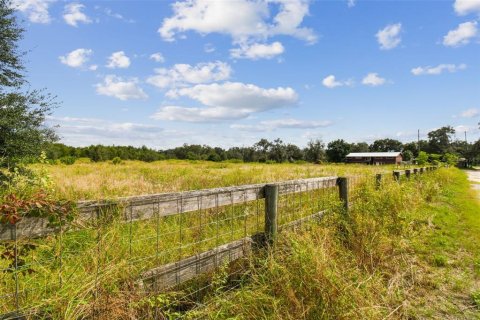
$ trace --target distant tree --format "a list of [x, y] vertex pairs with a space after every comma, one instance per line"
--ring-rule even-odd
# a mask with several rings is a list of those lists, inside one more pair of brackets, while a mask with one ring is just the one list
[[346, 142], [342, 139], [338, 140], [336, 140], [329, 143], [327, 147], [326, 153], [328, 160], [328, 161], [333, 162], [339, 163], [340, 162], [344, 162], [346, 157], [350, 152], [350, 144]]
[[382, 140], [377, 140], [373, 142], [373, 144], [369, 147], [370, 151], [375, 152], [398, 152], [402, 151], [403, 147], [403, 145], [400, 141], [392, 139], [380, 139]]
[[414, 159], [414, 155], [412, 151], [408, 150], [404, 150], [406, 151], [403, 151], [402, 156], [403, 154], [403, 160], [406, 161], [412, 161]]
[[417, 162], [419, 165], [423, 165], [427, 164], [429, 159], [429, 155], [424, 151], [420, 151], [418, 156], [417, 157]]
[[369, 152], [369, 147], [368, 143], [364, 142], [361, 142], [357, 143], [352, 143], [351, 145], [350, 152], [361, 153], [365, 152]]
[[46, 144], [55, 141], [57, 137], [52, 129], [45, 127], [44, 120], [57, 105], [51, 96], [40, 91], [25, 91], [24, 89], [28, 84], [25, 78], [25, 69], [23, 63], [24, 52], [19, 51], [18, 43], [23, 37], [24, 29], [18, 25], [14, 11], [9, 0], [0, 0], [0, 165], [10, 167], [15, 166], [18, 162], [27, 157], [37, 157]]
[[325, 150], [325, 146], [323, 142], [319, 139], [315, 139], [317, 140], [310, 140], [307, 144], [307, 146], [304, 151], [306, 161], [314, 163], [318, 163], [324, 160], [326, 155]]
[[403, 146], [403, 152], [405, 156], [405, 152], [409, 151], [410, 152], [413, 154], [413, 157], [417, 157], [419, 152], [419, 150], [418, 143], [414, 142], [408, 142], [410, 143], [405, 143]]
[[272, 142], [270, 145], [270, 149], [268, 153], [268, 159], [276, 162], [279, 163], [285, 162], [287, 159], [287, 153], [286, 146], [281, 139], [278, 138]]
[[453, 166], [457, 165], [458, 161], [459, 161], [459, 157], [455, 154], [450, 153], [446, 153], [443, 157], [442, 161], [451, 166]]
[[428, 137], [429, 141], [428, 140], [430, 151], [431, 153], [444, 154], [452, 151], [451, 144], [453, 137], [455, 133], [455, 129], [450, 126], [446, 126], [439, 129], [432, 131], [428, 133]]
[[255, 143], [253, 147], [256, 152], [256, 159], [254, 160], [261, 162], [265, 162], [270, 159], [268, 157], [272, 144], [266, 139], [262, 139]]
[[296, 161], [303, 160], [304, 158], [304, 153], [298, 146], [291, 144], [287, 144], [286, 147], [287, 160], [290, 162], [294, 162]]

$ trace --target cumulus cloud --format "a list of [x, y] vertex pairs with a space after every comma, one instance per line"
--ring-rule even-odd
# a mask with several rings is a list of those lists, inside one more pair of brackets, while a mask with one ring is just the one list
[[125, 53], [124, 51], [119, 51], [111, 54], [111, 55], [108, 59], [107, 67], [112, 69], [117, 68], [127, 68], [131, 65], [130, 59]]
[[[163, 39], [167, 41], [174, 41], [177, 34], [189, 31], [194, 31], [201, 34], [218, 33], [230, 35], [236, 43], [246, 42], [253, 39], [264, 39], [277, 35], [288, 35], [313, 43], [318, 39], [312, 30], [301, 26], [304, 19], [309, 13], [310, 0], [266, 0], [252, 1], [246, 0], [226, 1], [194, 0], [176, 1], [172, 6], [173, 10], [173, 16], [164, 19], [162, 24], [158, 31]], [[272, 12], [277, 13], [270, 19]], [[274, 5], [275, 10], [271, 10]]]
[[277, 41], [270, 44], [255, 43], [250, 45], [246, 44], [242, 45], [238, 48], [231, 49], [230, 52], [231, 57], [241, 59], [249, 59], [253, 60], [264, 59], [270, 59], [283, 53], [285, 49], [280, 42]]
[[13, 0], [11, 4], [12, 7], [26, 15], [29, 21], [33, 23], [38, 23], [45, 24], [50, 22], [51, 18], [48, 10], [50, 4], [57, 0]]
[[376, 37], [381, 49], [384, 50], [388, 50], [392, 49], [396, 47], [401, 43], [401, 39], [400, 34], [402, 30], [402, 26], [400, 22], [396, 24], [391, 24], [382, 29], [377, 32]]
[[445, 35], [443, 39], [443, 43], [445, 46], [456, 47], [468, 44], [471, 40], [473, 38], [477, 35], [478, 31], [477, 26], [478, 23], [475, 21], [471, 21], [469, 22], [462, 23], [455, 29], [450, 31]]
[[332, 89], [336, 87], [345, 86], [352, 86], [353, 84], [353, 80], [351, 79], [344, 81], [338, 81], [334, 75], [329, 75], [322, 80], [322, 84], [326, 87]]
[[155, 53], [154, 53], [150, 55], [150, 59], [154, 60], [156, 62], [161, 63], [165, 62], [165, 59], [163, 55], [159, 52]]
[[82, 11], [85, 7], [85, 6], [79, 3], [70, 3], [65, 6], [65, 9], [63, 17], [66, 23], [72, 26], [77, 27], [79, 23], [83, 23], [87, 24], [92, 22], [90, 18], [83, 12]]
[[362, 84], [370, 86], [378, 86], [382, 85], [386, 83], [386, 79], [379, 76], [378, 73], [368, 73], [362, 80]]
[[432, 66], [420, 67], [413, 68], [411, 71], [412, 74], [417, 76], [422, 75], [439, 75], [445, 72], [453, 73], [461, 70], [465, 70], [467, 68], [467, 64], [454, 65], [456, 64], [440, 64], [440, 65], [433, 67]]
[[282, 119], [268, 120], [262, 121], [258, 124], [251, 125], [245, 124], [232, 124], [230, 127], [233, 129], [244, 131], [255, 132], [272, 131], [278, 129], [316, 129], [332, 125], [332, 121], [314, 121], [302, 120], [291, 118]]
[[175, 64], [171, 69], [163, 68], [155, 69], [155, 75], [151, 76], [147, 79], [147, 83], [148, 83], [162, 89], [171, 87], [184, 86], [190, 84], [210, 83], [210, 82], [226, 80], [230, 78], [232, 71], [231, 67], [227, 63], [216, 61], [217, 62], [200, 63], [196, 65], [182, 64]]
[[93, 54], [93, 50], [89, 49], [81, 48], [74, 50], [64, 56], [60, 56], [59, 58], [61, 62], [62, 63], [70, 67], [76, 68], [80, 68], [84, 66], [85, 63], [89, 61], [90, 56]]
[[205, 84], [197, 85], [193, 87], [171, 90], [166, 94], [172, 98], [186, 97], [202, 104], [202, 107], [191, 108], [176, 106], [167, 106], [162, 108], [155, 114], [152, 117], [156, 119], [195, 122], [203, 122], [238, 119], [245, 118], [254, 113], [274, 109], [286, 107], [294, 105], [298, 98], [296, 92], [290, 87], [285, 88], [281, 87], [268, 89], [262, 88], [252, 84], [247, 84], [236, 82], [227, 82], [222, 84]]
[[156, 125], [131, 122], [114, 122], [102, 119], [90, 118], [68, 117], [49, 117], [45, 120], [51, 125], [59, 125], [57, 131], [61, 137], [61, 141], [70, 145], [83, 146], [92, 144], [117, 145], [131, 145], [138, 146], [147, 145], [153, 147], [164, 147], [158, 143], [175, 141], [179, 145], [182, 141], [187, 138], [182, 132], [167, 130]]
[[96, 91], [98, 94], [113, 97], [119, 99], [123, 101], [133, 99], [145, 99], [149, 97], [138, 85], [138, 79], [134, 78], [130, 79], [124, 79], [120, 77], [113, 75], [108, 75], [104, 78], [103, 82], [96, 85]]
[[480, 1], [478, 0], [456, 0], [454, 4], [454, 8], [456, 13], [459, 15], [465, 15], [471, 13], [476, 13], [480, 14]]
[[476, 108], [473, 108], [466, 110], [461, 113], [460, 116], [464, 118], [472, 118], [476, 117], [480, 115], [480, 111]]

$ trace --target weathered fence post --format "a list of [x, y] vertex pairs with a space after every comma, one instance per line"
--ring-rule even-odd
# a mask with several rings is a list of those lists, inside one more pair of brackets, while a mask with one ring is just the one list
[[415, 176], [417, 176], [419, 172], [419, 169], [415, 168], [414, 170], [413, 168], [413, 172]]
[[376, 174], [376, 189], [380, 189], [382, 183], [382, 179], [383, 175], [381, 174]]
[[268, 244], [273, 244], [277, 235], [278, 223], [277, 224], [278, 201], [279, 189], [278, 185], [274, 184], [269, 184], [265, 186], [265, 237]]
[[393, 173], [394, 179], [395, 181], [400, 182], [400, 171], [394, 171]]
[[411, 176], [411, 171], [412, 170], [409, 169], [405, 170], [405, 174], [407, 179], [410, 180]]
[[419, 169], [420, 174], [424, 174], [424, 168], [423, 167]]
[[345, 214], [348, 214], [349, 206], [349, 179], [345, 177], [341, 177], [337, 179], [337, 184], [339, 188], [339, 195], [343, 205], [343, 209]]

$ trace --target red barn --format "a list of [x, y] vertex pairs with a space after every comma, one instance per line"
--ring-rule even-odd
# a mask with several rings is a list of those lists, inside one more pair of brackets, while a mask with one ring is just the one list
[[401, 152], [368, 152], [366, 153], [350, 153], [346, 158], [346, 163], [368, 164], [373, 165], [380, 165], [393, 164], [400, 165], [403, 159]]

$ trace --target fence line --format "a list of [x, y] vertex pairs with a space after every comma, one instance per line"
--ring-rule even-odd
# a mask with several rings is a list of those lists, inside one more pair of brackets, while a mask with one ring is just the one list
[[[49, 298], [62, 299], [59, 293], [68, 283], [84, 283], [90, 281], [94, 284], [91, 316], [98, 314], [102, 293], [100, 288], [110, 280], [113, 274], [120, 273], [138, 279], [137, 284], [144, 291], [161, 292], [250, 254], [253, 243], [273, 243], [279, 231], [288, 228], [300, 226], [310, 220], [320, 218], [332, 209], [332, 203], [342, 201], [344, 210], [348, 213], [349, 201], [355, 201], [356, 189], [366, 177], [353, 176], [348, 178], [330, 177], [294, 180], [274, 183], [129, 197], [106, 201], [83, 201], [78, 204], [78, 216], [72, 227], [50, 228], [46, 219], [36, 218], [25, 218], [15, 225], [0, 225], [0, 245], [10, 252], [9, 260], [0, 258], [0, 287], [0, 319], [16, 319], [15, 315], [35, 314]], [[411, 170], [394, 171], [393, 176], [398, 182], [435, 169], [430, 167]], [[378, 175], [371, 178], [379, 187], [387, 175]]]

